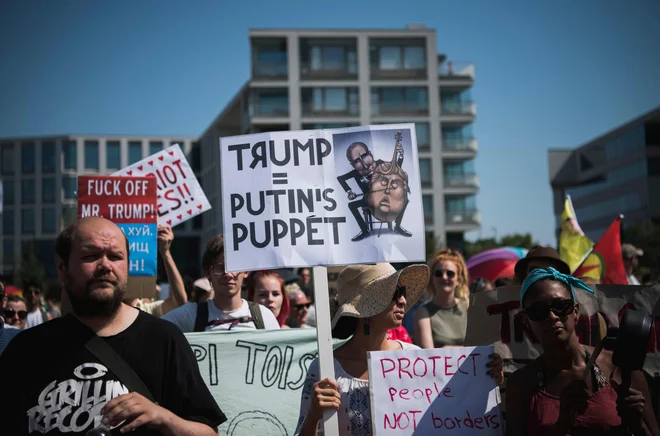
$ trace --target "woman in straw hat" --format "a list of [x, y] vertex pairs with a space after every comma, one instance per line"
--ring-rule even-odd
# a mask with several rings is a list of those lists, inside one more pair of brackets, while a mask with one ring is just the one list
[[[415, 345], [387, 339], [387, 331], [401, 325], [406, 310], [412, 306], [426, 289], [429, 274], [427, 265], [411, 265], [397, 272], [388, 262], [374, 265], [352, 265], [345, 268], [340, 274], [337, 281], [338, 297], [338, 309], [332, 320], [332, 336], [339, 339], [350, 339], [334, 352], [334, 368], [336, 381], [328, 378], [319, 381], [319, 362], [315, 359], [310, 365], [303, 388], [300, 413], [295, 435], [315, 435], [322, 431], [321, 421], [325, 410], [338, 410], [340, 435], [371, 435], [371, 426], [367, 353], [371, 351], [418, 349]], [[500, 384], [503, 379], [500, 359], [499, 366], [494, 366], [490, 372]]]

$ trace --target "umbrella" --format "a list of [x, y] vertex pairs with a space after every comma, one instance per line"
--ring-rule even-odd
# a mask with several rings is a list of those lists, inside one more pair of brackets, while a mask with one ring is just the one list
[[484, 251], [473, 256], [466, 262], [470, 278], [470, 282], [477, 277], [482, 277], [490, 281], [494, 281], [502, 277], [506, 277], [514, 275], [514, 268], [518, 260], [526, 256], [528, 250], [520, 247], [503, 247]]

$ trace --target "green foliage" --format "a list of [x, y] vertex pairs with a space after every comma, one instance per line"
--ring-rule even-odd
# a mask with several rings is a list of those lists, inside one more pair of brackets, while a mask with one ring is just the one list
[[493, 238], [482, 239], [472, 242], [466, 241], [465, 246], [465, 258], [468, 259], [474, 255], [487, 250], [496, 248], [509, 246], [510, 247], [520, 247], [528, 249], [540, 244], [538, 242], [534, 241], [531, 234], [527, 233], [525, 234], [518, 234], [506, 235], [497, 240]]
[[36, 255], [35, 246], [34, 242], [30, 241], [27, 245], [23, 252], [20, 266], [17, 274], [18, 286], [22, 288], [24, 287], [26, 283], [36, 283], [43, 287], [45, 272]]

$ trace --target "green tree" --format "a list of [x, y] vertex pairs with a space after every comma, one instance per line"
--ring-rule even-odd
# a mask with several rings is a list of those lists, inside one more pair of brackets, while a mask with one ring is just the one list
[[638, 272], [642, 275], [647, 272], [658, 274], [660, 266], [660, 225], [648, 222], [633, 224], [625, 228], [622, 237], [622, 242], [632, 244], [636, 247], [644, 251], [644, 255], [638, 258]]
[[43, 287], [44, 276], [45, 278], [45, 272], [36, 255], [35, 244], [31, 240], [23, 250], [21, 262], [18, 273], [18, 284], [22, 289], [26, 283], [36, 283]]
[[509, 246], [512, 247], [519, 247], [529, 249], [539, 244], [534, 240], [531, 234], [527, 233], [525, 234], [515, 234], [502, 236], [499, 240], [492, 238], [482, 239], [472, 242], [466, 241], [465, 246], [465, 258], [468, 259], [474, 255], [487, 250], [496, 248]]

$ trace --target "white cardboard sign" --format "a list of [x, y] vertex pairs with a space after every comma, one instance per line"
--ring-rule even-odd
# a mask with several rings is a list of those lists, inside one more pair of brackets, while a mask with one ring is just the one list
[[158, 191], [157, 204], [158, 224], [174, 227], [212, 208], [184, 154], [177, 143], [167, 148], [123, 169], [111, 175], [118, 176], [147, 176], [152, 175], [157, 178]]
[[459, 347], [397, 351], [370, 352], [368, 357], [373, 435], [449, 434], [470, 435], [502, 435], [503, 429], [499, 404], [499, 392], [493, 379], [486, 374], [489, 355], [493, 353], [493, 346]]
[[275, 132], [220, 138], [225, 258], [227, 272], [288, 267], [341, 265], [382, 262], [412, 262], [425, 260], [425, 234], [416, 140], [414, 124], [399, 124], [323, 130]]

